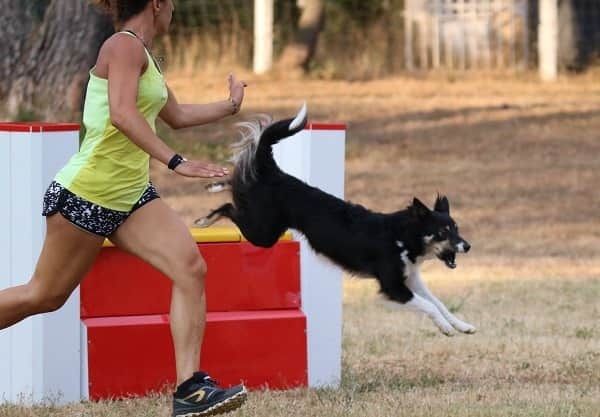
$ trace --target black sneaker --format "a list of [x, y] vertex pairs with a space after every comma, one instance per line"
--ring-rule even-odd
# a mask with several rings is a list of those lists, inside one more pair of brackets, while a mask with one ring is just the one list
[[211, 416], [232, 411], [240, 407], [245, 401], [247, 397], [247, 393], [246, 388], [242, 385], [238, 385], [228, 389], [223, 389], [217, 386], [217, 382], [213, 380], [206, 374], [202, 372], [196, 372], [191, 378], [181, 384], [174, 394], [173, 403], [173, 417], [190, 417]]

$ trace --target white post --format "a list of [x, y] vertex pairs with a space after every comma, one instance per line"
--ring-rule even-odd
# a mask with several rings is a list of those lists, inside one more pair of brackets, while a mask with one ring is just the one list
[[440, 0], [434, 0], [433, 5], [433, 9], [430, 16], [432, 23], [431, 29], [432, 31], [432, 65], [434, 69], [439, 69], [440, 65], [440, 27], [441, 9]]
[[[10, 160], [11, 156], [10, 151], [11, 147], [9, 131], [5, 131], [0, 128], [0, 191], [7, 194], [0, 198], [0, 290], [11, 286], [11, 278], [12, 274], [11, 261], [11, 230], [9, 221], [11, 214], [11, 201], [8, 195], [11, 188], [10, 171]], [[11, 345], [12, 335], [10, 329], [0, 331], [0, 402], [2, 402], [12, 395], [11, 385]]]
[[273, 46], [274, 5], [274, 0], [254, 0], [254, 73], [261, 74], [268, 72], [272, 68]]
[[[301, 249], [301, 289], [302, 309], [307, 316], [308, 348], [308, 374], [309, 386], [337, 386], [341, 378], [342, 308], [342, 271], [330, 262], [316, 255], [305, 240], [299, 237]], [[308, 129], [284, 140], [274, 147], [274, 155], [281, 168], [288, 173], [339, 198], [344, 198], [345, 127], [341, 125], [325, 125], [311, 124]]]
[[540, 20], [538, 34], [539, 54], [539, 66], [540, 76], [543, 81], [551, 81], [556, 80], [557, 76], [558, 48], [558, 9], [557, 0], [540, 0], [539, 9]]
[[[40, 253], [45, 233], [45, 222], [41, 215], [43, 194], [56, 172], [78, 149], [79, 127], [73, 124], [59, 125], [33, 124], [0, 124], [0, 188], [5, 195], [0, 201], [0, 289], [28, 283]], [[29, 403], [50, 400], [60, 403], [80, 400], [80, 334], [79, 293], [77, 289], [64, 306], [57, 312], [30, 317], [11, 327], [0, 331], [0, 400]]]

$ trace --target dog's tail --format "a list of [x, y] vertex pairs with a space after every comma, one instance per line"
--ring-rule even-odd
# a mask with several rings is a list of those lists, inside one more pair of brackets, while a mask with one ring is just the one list
[[272, 146], [281, 140], [303, 130], [307, 122], [307, 109], [305, 102], [295, 118], [282, 120], [272, 123], [272, 118], [265, 116], [260, 116], [257, 120], [250, 122], [239, 123], [242, 133], [242, 138], [236, 143], [232, 145], [234, 152], [231, 162], [235, 165], [235, 177], [243, 183], [255, 181], [260, 170], [275, 164], [272, 152]]

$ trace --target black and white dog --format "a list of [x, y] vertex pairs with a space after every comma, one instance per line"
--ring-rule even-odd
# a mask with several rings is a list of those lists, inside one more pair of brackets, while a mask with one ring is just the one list
[[475, 333], [475, 327], [458, 319], [428, 289], [420, 277], [419, 266], [425, 259], [436, 257], [454, 269], [456, 252], [468, 252], [471, 246], [459, 234], [457, 225], [450, 216], [448, 198], [438, 196], [433, 211], [416, 198], [408, 208], [389, 214], [375, 213], [361, 206], [346, 202], [307, 184], [281, 170], [273, 159], [272, 145], [302, 130], [307, 122], [305, 105], [295, 118], [272, 123], [265, 127], [265, 122], [242, 123], [243, 138], [234, 145], [234, 173], [230, 181], [210, 184], [207, 188], [211, 193], [231, 188], [233, 201], [214, 210], [206, 217], [195, 221], [201, 227], [207, 227], [223, 216], [232, 220], [251, 243], [263, 247], [271, 247], [288, 228], [296, 229], [304, 235], [313, 249], [354, 274], [375, 277], [379, 282], [381, 292], [390, 300], [427, 315], [445, 335], [451, 336], [455, 330], [465, 333]]

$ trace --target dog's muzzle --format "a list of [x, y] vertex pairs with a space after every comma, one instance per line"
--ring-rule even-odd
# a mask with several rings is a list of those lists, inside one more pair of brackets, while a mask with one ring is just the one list
[[447, 267], [452, 269], [456, 268], [455, 258], [456, 256], [456, 252], [452, 250], [448, 249], [442, 251], [437, 257], [444, 262]]
[[449, 245], [451, 247], [447, 247], [436, 256], [447, 265], [446, 266], [452, 269], [456, 268], [456, 253], [465, 253], [469, 251], [471, 247], [469, 243], [464, 240], [460, 240], [458, 243]]
[[466, 241], [463, 240], [456, 244], [455, 247], [456, 252], [463, 253], [468, 253], [471, 247], [470, 244]]

